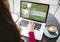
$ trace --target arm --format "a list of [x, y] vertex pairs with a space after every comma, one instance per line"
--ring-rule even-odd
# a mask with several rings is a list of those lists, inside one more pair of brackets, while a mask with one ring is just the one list
[[28, 25], [29, 31], [28, 35], [29, 33], [29, 38], [30, 42], [36, 42], [36, 40], [34, 34], [34, 30], [35, 24], [34, 24], [31, 22], [30, 21]]
[[30, 42], [36, 42], [35, 35], [34, 37], [34, 32], [29, 32], [29, 38]]

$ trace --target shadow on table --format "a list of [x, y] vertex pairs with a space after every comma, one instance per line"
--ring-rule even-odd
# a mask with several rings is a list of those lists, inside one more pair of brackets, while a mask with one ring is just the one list
[[[56, 26], [59, 32], [59, 34], [60, 36], [60, 25], [58, 21], [55, 16], [50, 13], [49, 12], [47, 19], [46, 25], [48, 25], [52, 24]], [[52, 39], [53, 38], [49, 38], [47, 37], [43, 34], [42, 40], [40, 41], [37, 40], [37, 42], [56, 42], [59, 36], [57, 37]]]
[[49, 12], [47, 19], [46, 25], [47, 23], [47, 25], [52, 24], [56, 26], [59, 32], [60, 35], [60, 25], [58, 21], [58, 19], [56, 19], [56, 17], [50, 13]]

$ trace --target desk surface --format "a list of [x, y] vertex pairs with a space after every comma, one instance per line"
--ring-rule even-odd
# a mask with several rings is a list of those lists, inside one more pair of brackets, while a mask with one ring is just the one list
[[[49, 12], [46, 24], [48, 24], [46, 25], [52, 24], [56, 26], [60, 34], [60, 25], [58, 21], [54, 15], [55, 9], [56, 11], [57, 6], [51, 6]], [[57, 42], [55, 41], [59, 38], [58, 37], [54, 39], [47, 38], [43, 33], [43, 35], [42, 40], [40, 41], [36, 41], [39, 42]], [[27, 41], [28, 42], [29, 42], [29, 38], [23, 36]], [[59, 15], [59, 12], [58, 13]], [[57, 16], [57, 13], [56, 14]], [[18, 15], [18, 14], [17, 13], [17, 15]]]
[[38, 41], [36, 42], [56, 42], [58, 38], [58, 37], [53, 39], [47, 38], [44, 34], [43, 37], [41, 41], [36, 40]]
[[56, 26], [59, 32], [60, 35], [60, 25], [58, 21], [55, 16], [50, 13], [49, 12], [47, 19], [46, 25], [48, 25], [52, 24]]
[[[36, 40], [36, 42], [56, 42], [59, 36], [57, 38], [51, 39], [47, 37], [43, 34], [42, 40], [40, 41]], [[25, 42], [29, 42], [29, 38], [24, 36], [21, 36], [27, 41]]]
[[[49, 12], [48, 16], [46, 24], [48, 24], [46, 25], [52, 24], [56, 26], [59, 32], [59, 34], [60, 36], [60, 27], [59, 23], [55, 17], [50, 13]], [[37, 40], [37, 42], [56, 42], [59, 36], [58, 37], [53, 39], [51, 39], [47, 37], [43, 34], [42, 40], [40, 41]], [[29, 41], [29, 38], [27, 37], [23, 37], [26, 38], [27, 42]]]

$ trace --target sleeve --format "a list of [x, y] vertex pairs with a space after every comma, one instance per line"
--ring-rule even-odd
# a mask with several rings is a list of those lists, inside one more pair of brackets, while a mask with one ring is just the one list
[[35, 35], [34, 37], [34, 32], [29, 32], [29, 38], [30, 42], [36, 42]]

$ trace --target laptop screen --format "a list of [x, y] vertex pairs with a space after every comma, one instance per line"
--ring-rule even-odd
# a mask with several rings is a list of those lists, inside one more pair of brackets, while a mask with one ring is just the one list
[[22, 1], [21, 4], [20, 13], [20, 17], [27, 19], [30, 19], [36, 21], [45, 23], [46, 21], [48, 12], [49, 6], [48, 4], [37, 3], [33, 2]]

